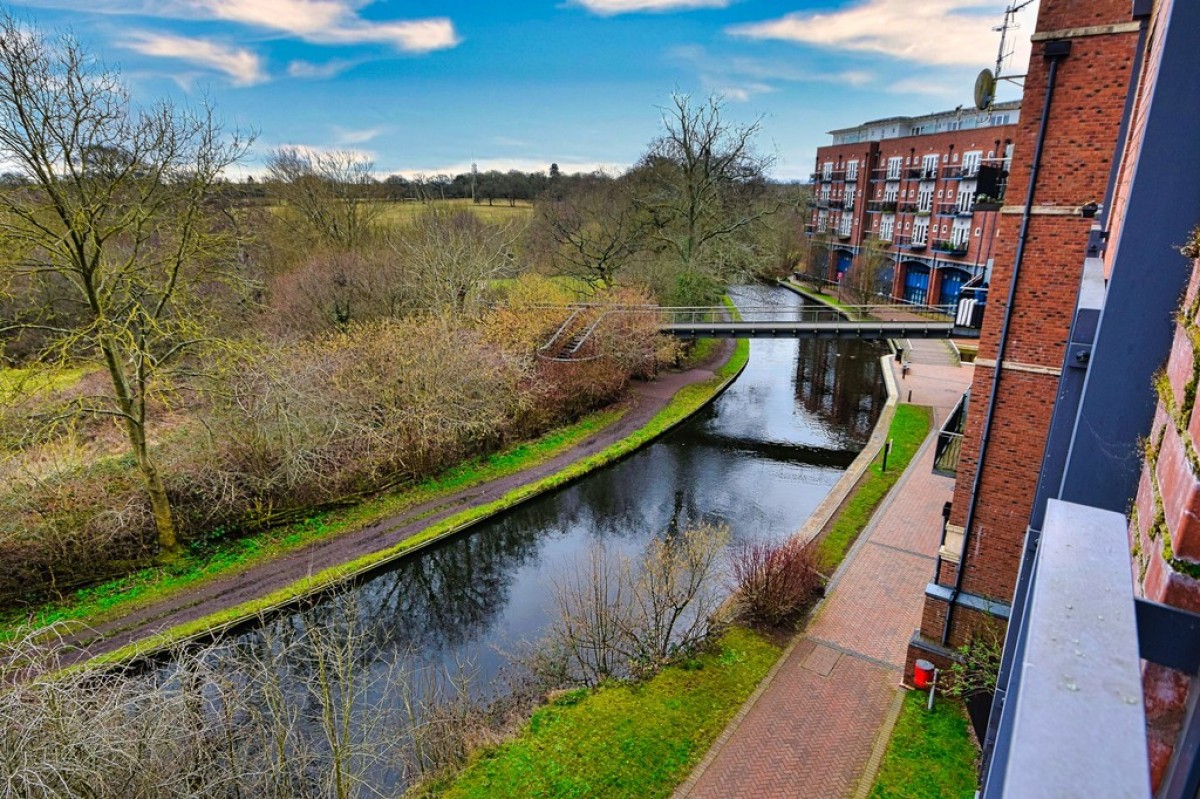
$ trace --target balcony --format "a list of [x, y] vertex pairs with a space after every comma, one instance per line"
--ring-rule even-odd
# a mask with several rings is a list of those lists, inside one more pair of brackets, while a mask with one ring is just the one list
[[938, 216], [957, 216], [959, 213], [959, 206], [957, 202], [952, 201], [950, 202], [942, 202], [937, 204], [933, 212]]
[[967, 242], [963, 242], [944, 239], [935, 239], [932, 244], [933, 251], [957, 256], [965, 255], [969, 246]]
[[928, 168], [922, 168], [918, 171], [920, 172], [919, 179], [925, 181], [937, 180], [939, 172], [939, 167], [930, 167]]
[[910, 240], [905, 246], [908, 249], [912, 251], [924, 251], [928, 246], [926, 238], [922, 237], [919, 239], [914, 236]]
[[899, 181], [902, 177], [902, 170], [890, 170], [886, 167], [880, 167], [871, 171], [871, 182], [888, 181]]
[[873, 200], [867, 202], [866, 210], [870, 213], [895, 213], [897, 209], [897, 204], [896, 200]]
[[839, 240], [844, 241], [848, 241], [851, 237], [851, 232], [848, 230], [837, 230], [835, 235]]
[[976, 178], [978, 174], [979, 168], [979, 164], [970, 164], [972, 165], [950, 167], [950, 166], [943, 167], [942, 178], [949, 180], [967, 180]]
[[845, 206], [844, 200], [840, 199], [832, 199], [828, 201], [827, 206], [828, 208], [838, 210], [842, 210]]
[[844, 182], [846, 179], [846, 173], [844, 169], [835, 169], [830, 173], [830, 177], [826, 179], [836, 182]]
[[893, 235], [885, 237], [881, 235], [881, 239], [890, 240], [893, 246], [900, 247], [908, 247], [912, 236], [901, 234], [893, 234]]
[[899, 202], [896, 209], [898, 213], [907, 214], [912, 214], [918, 212], [918, 203], [914, 201]]
[[919, 167], [909, 167], [904, 170], [904, 175], [906, 179], [913, 180], [919, 180], [922, 176], [923, 170]]
[[940, 429], [936, 443], [932, 473], [952, 478], [956, 476], [961, 451], [966, 414], [970, 393], [966, 391]]

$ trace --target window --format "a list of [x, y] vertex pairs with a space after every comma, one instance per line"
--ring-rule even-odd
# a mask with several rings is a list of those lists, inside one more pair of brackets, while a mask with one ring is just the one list
[[959, 188], [959, 190], [956, 201], [956, 208], [959, 213], [971, 213], [974, 203], [974, 190], [969, 187]]
[[884, 190], [883, 200], [886, 202], [896, 202], [898, 199], [899, 189], [897, 184], [886, 184]]
[[820, 203], [826, 205], [828, 204], [830, 197], [830, 191], [831, 187], [828, 185], [822, 185], [820, 192]]
[[923, 219], [918, 219], [913, 223], [912, 244], [917, 245], [922, 245], [927, 243], [928, 237], [928, 221]]
[[833, 163], [828, 161], [824, 163], [822, 169], [822, 180], [830, 180], [832, 177]]
[[964, 220], [962, 225], [958, 220], [954, 223], [951, 235], [951, 242], [955, 247], [964, 248], [968, 246], [971, 230], [969, 220]]
[[891, 215], [883, 215], [880, 221], [879, 230], [879, 238], [888, 241], [892, 240], [894, 233], [894, 226], [895, 218]]
[[892, 157], [888, 159], [887, 168], [886, 179], [891, 180], [898, 180], [900, 177], [903, 164], [903, 159], [900, 157]]
[[982, 151], [964, 152], [962, 164], [962, 176], [966, 178], [976, 177], [979, 169], [982, 157]]
[[851, 233], [851, 226], [852, 216], [849, 214], [842, 214], [839, 221], [838, 232], [840, 236], [849, 236]]
[[929, 180], [936, 179], [939, 160], [939, 154], [928, 154], [923, 156], [921, 165], [922, 173], [921, 177], [925, 180]]
[[846, 172], [845, 176], [847, 181], [856, 181], [858, 177], [859, 160], [852, 160], [847, 162], [846, 167]]
[[917, 204], [917, 210], [920, 212], [931, 212], [933, 201], [933, 189], [931, 185], [928, 189], [922, 189], [918, 195]]
[[828, 212], [823, 210], [818, 212], [817, 227], [817, 232], [825, 232], [828, 228]]
[[855, 188], [852, 186], [847, 186], [844, 192], [844, 208], [848, 211], [853, 209], [855, 194]]

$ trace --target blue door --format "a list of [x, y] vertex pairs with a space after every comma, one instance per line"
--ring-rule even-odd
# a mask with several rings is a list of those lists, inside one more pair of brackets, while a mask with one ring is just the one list
[[904, 266], [905, 270], [904, 297], [908, 303], [923, 305], [927, 303], [929, 280], [929, 267], [915, 262], [907, 262]]
[[970, 279], [970, 275], [963, 270], [952, 268], [941, 269], [941, 283], [938, 304], [944, 306], [956, 306], [962, 286]]
[[837, 253], [837, 262], [836, 266], [837, 272], [837, 279], [841, 280], [844, 274], [851, 268], [853, 261], [853, 253], [846, 251], [840, 249]]
[[889, 260], [878, 271], [876, 277], [876, 285], [875, 289], [876, 293], [888, 297], [892, 296], [895, 271], [895, 261]]

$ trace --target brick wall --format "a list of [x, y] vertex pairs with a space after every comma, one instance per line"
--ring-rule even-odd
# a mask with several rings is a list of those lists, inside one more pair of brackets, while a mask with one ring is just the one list
[[[1192, 277], [1180, 311], [1172, 352], [1157, 384], [1159, 402], [1146, 447], [1146, 454], [1135, 503], [1130, 512], [1129, 539], [1136, 594], [1155, 601], [1200, 613], [1200, 509], [1200, 410], [1195, 398], [1200, 377], [1200, 260], [1193, 262]], [[1166, 767], [1183, 720], [1190, 680], [1180, 673], [1148, 663], [1143, 670], [1152, 782], [1157, 786]]]
[[[1077, 213], [1078, 206], [1103, 199], [1119, 130], [1136, 42], [1136, 32], [1123, 32], [1072, 39], [1071, 56], [1060, 62], [1034, 202], [1040, 211], [1031, 218], [1019, 282], [1013, 304], [1008, 341], [974, 522], [963, 558], [963, 591], [1006, 602], [1011, 599], [1079, 285], [1090, 222]], [[1006, 200], [1008, 212], [1001, 215], [989, 301], [985, 317], [955, 493], [951, 523], [964, 526], [980, 450], [984, 413], [990, 396], [1001, 329], [1021, 225], [1020, 206], [1024, 204], [1050, 64], [1043, 56], [1045, 42], [1034, 42]], [[1065, 0], [1045, 0], [1039, 14], [1038, 32], [1064, 27], [1065, 19], [1086, 19], [1087, 26], [1129, 21], [1128, 3], [1087, 4]], [[941, 631], [922, 628], [926, 636], [940, 635]]]

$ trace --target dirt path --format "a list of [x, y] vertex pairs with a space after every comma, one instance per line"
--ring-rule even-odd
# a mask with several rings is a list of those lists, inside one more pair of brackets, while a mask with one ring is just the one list
[[725, 362], [732, 352], [733, 342], [724, 342], [707, 363], [688, 371], [663, 373], [655, 381], [634, 383], [623, 402], [629, 409], [619, 420], [586, 441], [540, 465], [406, 509], [401, 513], [365, 527], [312, 543], [295, 551], [237, 573], [215, 579], [109, 621], [97, 623], [76, 634], [69, 643], [78, 648], [68, 660], [74, 664], [145, 639], [179, 625], [188, 623], [264, 596], [328, 568], [388, 548], [450, 516], [493, 501], [515, 489], [556, 473], [573, 463], [601, 451], [640, 429], [684, 386], [713, 378], [715, 367]]

